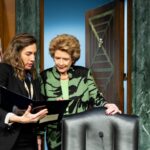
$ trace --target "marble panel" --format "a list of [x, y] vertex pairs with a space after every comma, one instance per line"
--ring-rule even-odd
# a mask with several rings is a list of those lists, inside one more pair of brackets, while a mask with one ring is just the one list
[[150, 150], [150, 1], [148, 0], [143, 1], [139, 0], [133, 0], [133, 42], [132, 63], [132, 67], [133, 65], [132, 72], [132, 81], [133, 89], [132, 87], [133, 103], [133, 113], [139, 115], [140, 119], [140, 139], [139, 149], [142, 150]]
[[21, 33], [25, 32], [30, 33], [36, 37], [37, 41], [37, 46], [38, 46], [37, 50], [36, 63], [36, 67], [39, 73], [40, 67], [40, 35], [40, 0], [16, 0], [16, 33]]

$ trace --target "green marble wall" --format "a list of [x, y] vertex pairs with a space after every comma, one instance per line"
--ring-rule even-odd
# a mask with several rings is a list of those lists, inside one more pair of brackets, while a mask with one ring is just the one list
[[36, 67], [39, 73], [40, 63], [40, 31], [40, 0], [16, 0], [16, 33], [20, 33], [25, 32], [30, 33], [36, 37], [38, 45], [38, 50], [36, 58]]
[[139, 143], [140, 150], [150, 150], [150, 0], [133, 0], [133, 41], [132, 66], [133, 64], [132, 72], [133, 94], [133, 113], [134, 113], [140, 116], [140, 145]]

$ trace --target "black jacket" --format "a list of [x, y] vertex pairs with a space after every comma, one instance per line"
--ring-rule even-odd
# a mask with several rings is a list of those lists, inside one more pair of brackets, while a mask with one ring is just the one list
[[[0, 150], [11, 150], [13, 146], [17, 140], [18, 137], [21, 131], [21, 129], [23, 126], [23, 124], [20, 124], [9, 126], [4, 123], [4, 119], [5, 119], [7, 112], [8, 114], [7, 110], [4, 109], [3, 106], [0, 105]], [[25, 96], [29, 95], [28, 94], [24, 86], [24, 82], [20, 80], [14, 75], [14, 71], [12, 67], [12, 66], [9, 65], [4, 63], [0, 63], [0, 85], [3, 86], [4, 86], [10, 90], [16, 92]], [[38, 100], [40, 99], [39, 83], [37, 80], [33, 80], [32, 83], [33, 83], [34, 93], [34, 98]], [[0, 97], [0, 101], [1, 103], [1, 99]]]

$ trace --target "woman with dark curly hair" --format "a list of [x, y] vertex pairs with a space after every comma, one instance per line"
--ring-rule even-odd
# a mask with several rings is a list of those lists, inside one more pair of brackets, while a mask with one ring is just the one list
[[[9, 44], [8, 48], [6, 50], [3, 55], [3, 59], [1, 63], [0, 64], [0, 86], [6, 87], [8, 89], [14, 92], [25, 96], [30, 98], [34, 100], [35, 99], [40, 100], [41, 96], [40, 95], [39, 87], [39, 83], [37, 79], [35, 65], [35, 57], [37, 49], [36, 44], [36, 40], [32, 35], [25, 33], [21, 34], [19, 34], [14, 37]], [[31, 113], [32, 109], [29, 105], [22, 115], [19, 115], [13, 112], [14, 111], [10, 111], [5, 107], [4, 107], [3, 103], [0, 103], [0, 146], [0, 150], [37, 150], [37, 143], [36, 126], [35, 126], [37, 121], [44, 117], [47, 113], [47, 109], [44, 109], [34, 114]], [[1, 102], [1, 96], [0, 98], [0, 102]], [[7, 99], [4, 100], [7, 101]]]

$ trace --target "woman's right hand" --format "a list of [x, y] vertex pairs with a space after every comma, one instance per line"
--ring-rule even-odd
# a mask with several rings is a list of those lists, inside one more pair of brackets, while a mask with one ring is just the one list
[[48, 110], [47, 109], [43, 109], [40, 111], [34, 114], [31, 113], [32, 108], [30, 107], [32, 106], [28, 106], [27, 110], [25, 112], [22, 116], [18, 116], [14, 114], [15, 115], [13, 115], [9, 118], [10, 122], [14, 123], [12, 122], [23, 123], [35, 123], [46, 116], [48, 112]]

